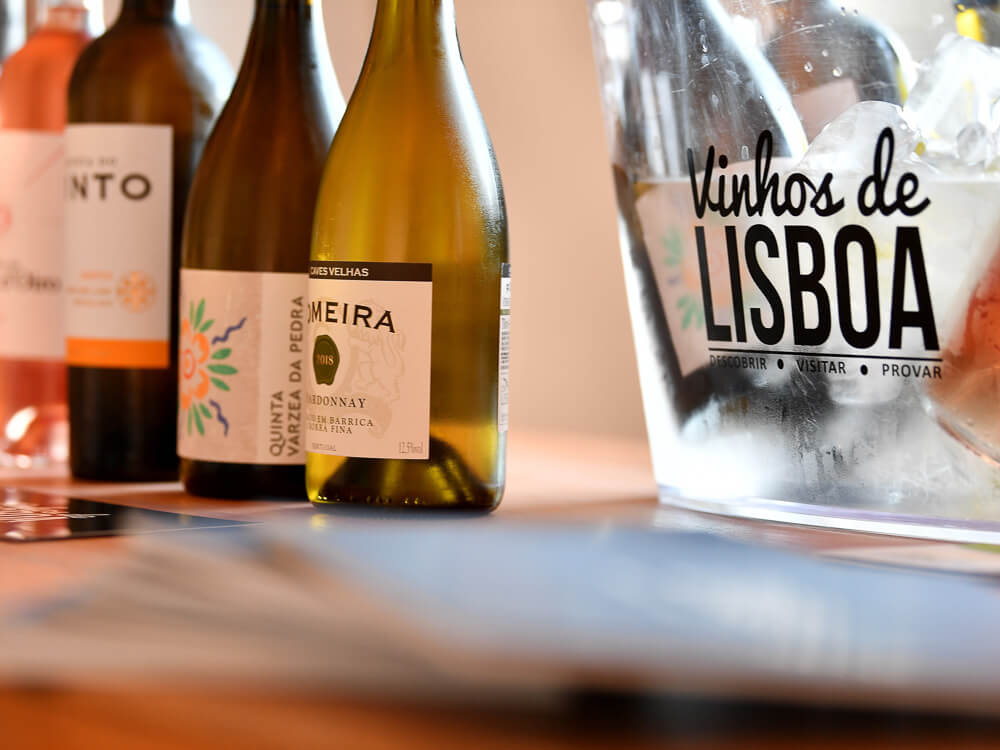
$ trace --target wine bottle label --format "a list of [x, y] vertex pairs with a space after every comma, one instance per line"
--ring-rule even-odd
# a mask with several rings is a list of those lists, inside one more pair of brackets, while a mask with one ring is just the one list
[[312, 261], [310, 265], [308, 326], [309, 388], [306, 411], [307, 450], [314, 453], [367, 458], [427, 459], [429, 452], [432, 297], [432, 264], [406, 263], [367, 263]]
[[21, 359], [44, 360], [63, 360], [65, 351], [62, 288], [64, 207], [63, 203], [64, 137], [59, 134], [4, 130], [0, 132], [0, 273], [0, 356]]
[[180, 302], [178, 454], [184, 458], [217, 462], [278, 465], [303, 464], [305, 460], [302, 437], [306, 339], [306, 302], [307, 282], [305, 274], [182, 269]]
[[510, 263], [504, 263], [501, 269], [501, 309], [499, 333], [499, 367], [498, 390], [498, 431], [502, 433], [507, 432], [509, 420], [509, 358], [510, 336], [511, 282]]
[[79, 124], [66, 127], [66, 351], [68, 364], [85, 367], [151, 369], [169, 366], [170, 303], [171, 299], [172, 133], [171, 126], [126, 124]]

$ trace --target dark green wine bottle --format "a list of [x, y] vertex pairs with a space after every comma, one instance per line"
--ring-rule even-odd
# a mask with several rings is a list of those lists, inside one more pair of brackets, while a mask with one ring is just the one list
[[119, 19], [81, 55], [70, 82], [67, 139], [66, 279], [70, 425], [70, 461], [73, 474], [81, 478], [124, 481], [167, 480], [177, 477], [177, 292], [184, 210], [191, 181], [205, 142], [232, 86], [232, 70], [219, 50], [190, 26], [187, 0], [124, 0]]

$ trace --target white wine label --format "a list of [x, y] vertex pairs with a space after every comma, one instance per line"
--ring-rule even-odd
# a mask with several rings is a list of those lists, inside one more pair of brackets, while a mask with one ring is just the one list
[[66, 127], [66, 355], [70, 365], [112, 368], [166, 368], [169, 364], [171, 279], [172, 163], [172, 130], [171, 126], [127, 124], [80, 124]]
[[511, 286], [511, 277], [510, 264], [506, 263], [501, 266], [501, 310], [499, 332], [499, 366], [498, 389], [498, 431], [502, 433], [507, 432], [509, 423], [509, 370]]
[[64, 324], [62, 292], [64, 205], [63, 201], [64, 143], [62, 134], [4, 130], [0, 132], [0, 278], [0, 356], [20, 359], [59, 360], [64, 358]]
[[429, 452], [432, 303], [432, 264], [408, 263], [371, 263], [314, 261], [310, 263], [308, 330], [309, 362], [306, 439], [307, 450], [314, 453], [367, 458], [427, 459]]
[[217, 462], [278, 465], [303, 463], [304, 378], [306, 374], [306, 303], [307, 283], [306, 274], [181, 269], [179, 361], [179, 393], [178, 454], [185, 458]]

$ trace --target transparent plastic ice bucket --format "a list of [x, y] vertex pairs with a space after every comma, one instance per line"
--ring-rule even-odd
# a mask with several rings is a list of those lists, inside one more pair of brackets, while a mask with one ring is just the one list
[[1000, 46], [1000, 20], [991, 4], [934, 0], [872, 0], [851, 4], [814, 0], [590, 0], [589, 8], [619, 210], [621, 247], [654, 467], [663, 502], [727, 514], [934, 538], [1000, 543]]

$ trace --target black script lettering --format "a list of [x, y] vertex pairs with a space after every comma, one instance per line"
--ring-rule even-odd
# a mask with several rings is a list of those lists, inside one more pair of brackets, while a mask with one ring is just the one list
[[[799, 217], [809, 206], [818, 216], [831, 216], [844, 207], [843, 199], [835, 199], [832, 192], [833, 175], [828, 173], [824, 175], [818, 187], [809, 176], [801, 173], [792, 173], [786, 176], [783, 188], [779, 176], [771, 171], [773, 156], [773, 135], [765, 129], [760, 135], [756, 144], [753, 182], [748, 174], [730, 175], [727, 182], [726, 175], [714, 176], [715, 166], [724, 169], [728, 166], [728, 157], [720, 154], [716, 160], [715, 146], [709, 146], [702, 181], [699, 186], [693, 149], [687, 149], [687, 162], [694, 206], [697, 217], [702, 219], [709, 209], [723, 217], [734, 215], [761, 216], [769, 206], [775, 217], [787, 213]], [[713, 197], [711, 193], [713, 184], [717, 185], [717, 194]]]
[[[908, 201], [915, 197], [919, 189], [919, 180], [915, 174], [906, 171], [897, 183], [896, 192], [896, 200], [892, 202], [887, 201], [886, 193], [888, 189], [894, 151], [894, 135], [891, 128], [886, 127], [880, 134], [876, 144], [873, 163], [873, 173], [862, 181], [858, 194], [858, 207], [863, 215], [870, 216], [877, 211], [887, 217], [897, 210], [905, 216], [914, 216], [920, 213], [930, 205], [930, 199], [925, 199], [915, 206], [906, 205]], [[873, 194], [869, 201], [869, 192]]]

